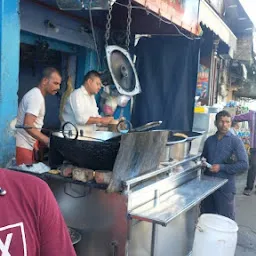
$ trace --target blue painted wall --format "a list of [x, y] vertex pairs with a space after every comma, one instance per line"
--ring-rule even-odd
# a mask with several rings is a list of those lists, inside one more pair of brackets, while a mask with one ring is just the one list
[[79, 47], [76, 45], [64, 42], [59, 40], [53, 39], [38, 35], [28, 32], [22, 30], [20, 34], [20, 42], [23, 43], [31, 45], [35, 45], [37, 41], [43, 40], [47, 40], [47, 42], [49, 45], [49, 49], [60, 51], [72, 54], [77, 54], [78, 52]]
[[15, 147], [15, 140], [10, 130], [10, 121], [15, 118], [17, 110], [17, 95], [18, 85], [19, 63], [20, 34], [19, 9], [19, 0], [1, 0], [0, 3], [0, 166], [3, 166], [10, 158], [13, 154]]
[[[20, 15], [21, 29], [24, 31], [54, 39], [55, 39], [72, 44], [90, 48], [94, 48], [93, 40], [91, 35], [85, 32], [81, 32], [80, 27], [85, 25], [83, 21], [64, 15], [60, 12], [47, 8], [37, 3], [38, 1], [34, 1], [20, 0]], [[58, 29], [57, 31], [53, 29], [48, 28], [44, 25], [46, 20], [50, 20]], [[44, 0], [45, 3], [49, 2], [48, 0]], [[54, 0], [51, 1], [56, 3], [56, 1]]]
[[82, 84], [84, 75], [85, 75], [86, 65], [86, 58], [87, 52], [86, 48], [84, 48], [80, 47], [78, 51], [77, 58], [77, 74], [76, 79], [75, 88], [79, 88]]

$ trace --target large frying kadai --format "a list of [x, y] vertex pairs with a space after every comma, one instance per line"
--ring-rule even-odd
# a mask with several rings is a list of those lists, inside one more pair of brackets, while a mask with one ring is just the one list
[[[49, 164], [51, 168], [56, 168], [62, 164], [64, 160], [68, 161], [77, 166], [94, 170], [108, 171], [112, 171], [114, 166], [115, 161], [119, 150], [121, 137], [121, 133], [106, 132], [100, 131], [97, 131], [88, 133], [78, 136], [77, 139], [68, 139], [68, 137], [65, 137], [65, 133], [58, 132], [52, 133], [50, 141], [49, 158]], [[140, 127], [131, 130], [130, 133], [137, 133], [145, 131], [150, 129], [156, 126], [161, 124], [161, 120], [157, 122], [152, 122]]]
[[[64, 160], [70, 161], [73, 164], [80, 167], [96, 170], [102, 170], [111, 171], [113, 168], [114, 162], [120, 146], [120, 138], [118, 137], [105, 141], [99, 139], [95, 140], [80, 136], [75, 140], [65, 138], [61, 133], [57, 132], [52, 134], [50, 139], [49, 160], [49, 164], [51, 168], [56, 168], [63, 163]], [[90, 136], [95, 136], [95, 133]], [[112, 134], [111, 132], [108, 133]]]

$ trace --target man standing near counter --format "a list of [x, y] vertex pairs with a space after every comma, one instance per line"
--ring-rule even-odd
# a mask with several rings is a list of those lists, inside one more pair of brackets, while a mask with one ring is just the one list
[[79, 131], [82, 130], [86, 132], [92, 132], [96, 130], [96, 125], [99, 124], [108, 125], [113, 119], [113, 117], [101, 117], [99, 114], [98, 109], [95, 98], [95, 95], [100, 91], [102, 83], [100, 78], [100, 74], [96, 71], [92, 70], [87, 73], [84, 78], [83, 85], [79, 88], [73, 91], [65, 104], [62, 116], [63, 124], [66, 122], [70, 122], [76, 126]]
[[35, 160], [35, 153], [38, 149], [38, 142], [42, 143], [48, 147], [49, 142], [49, 138], [39, 131], [43, 127], [43, 123], [45, 114], [45, 96], [49, 94], [52, 95], [56, 94], [60, 88], [61, 81], [61, 77], [59, 72], [54, 68], [49, 67], [43, 70], [41, 79], [38, 87], [35, 87], [26, 93], [22, 99], [19, 105], [17, 120], [17, 126], [26, 126], [35, 127], [35, 129], [18, 129], [16, 136], [16, 165], [27, 164], [32, 164]]
[[202, 155], [211, 166], [205, 170], [205, 175], [227, 179], [229, 180], [225, 185], [209, 196], [201, 203], [201, 213], [211, 213], [223, 215], [234, 220], [235, 219], [234, 204], [234, 199], [236, 191], [235, 184], [235, 174], [243, 171], [248, 168], [248, 157], [245, 148], [241, 139], [231, 133], [229, 130], [231, 126], [231, 115], [226, 111], [221, 111], [216, 115], [215, 124], [218, 130], [216, 134], [208, 138], [205, 143]]

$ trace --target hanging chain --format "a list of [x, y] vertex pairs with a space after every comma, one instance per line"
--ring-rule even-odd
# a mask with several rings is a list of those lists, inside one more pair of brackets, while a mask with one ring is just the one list
[[110, 36], [111, 25], [112, 15], [112, 0], [109, 0], [108, 2], [109, 10], [108, 8], [107, 21], [106, 25], [105, 38], [105, 43], [107, 47]]
[[131, 17], [132, 7], [132, 0], [129, 0], [128, 5], [128, 9], [127, 22], [126, 37], [126, 47], [129, 52], [130, 41], [131, 29], [132, 15]]

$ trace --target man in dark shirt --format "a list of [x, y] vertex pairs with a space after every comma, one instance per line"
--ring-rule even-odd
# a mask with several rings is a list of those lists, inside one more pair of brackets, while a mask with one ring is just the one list
[[218, 130], [216, 134], [208, 138], [205, 143], [202, 155], [211, 166], [212, 167], [206, 169], [204, 174], [210, 176], [228, 179], [226, 184], [204, 200], [201, 205], [201, 213], [213, 213], [222, 215], [235, 220], [234, 205], [234, 196], [236, 191], [235, 184], [235, 174], [248, 169], [248, 159], [246, 151], [242, 141], [241, 141], [239, 137], [233, 135], [229, 130], [231, 126], [231, 115], [226, 111], [221, 111], [216, 116], [215, 124]]

